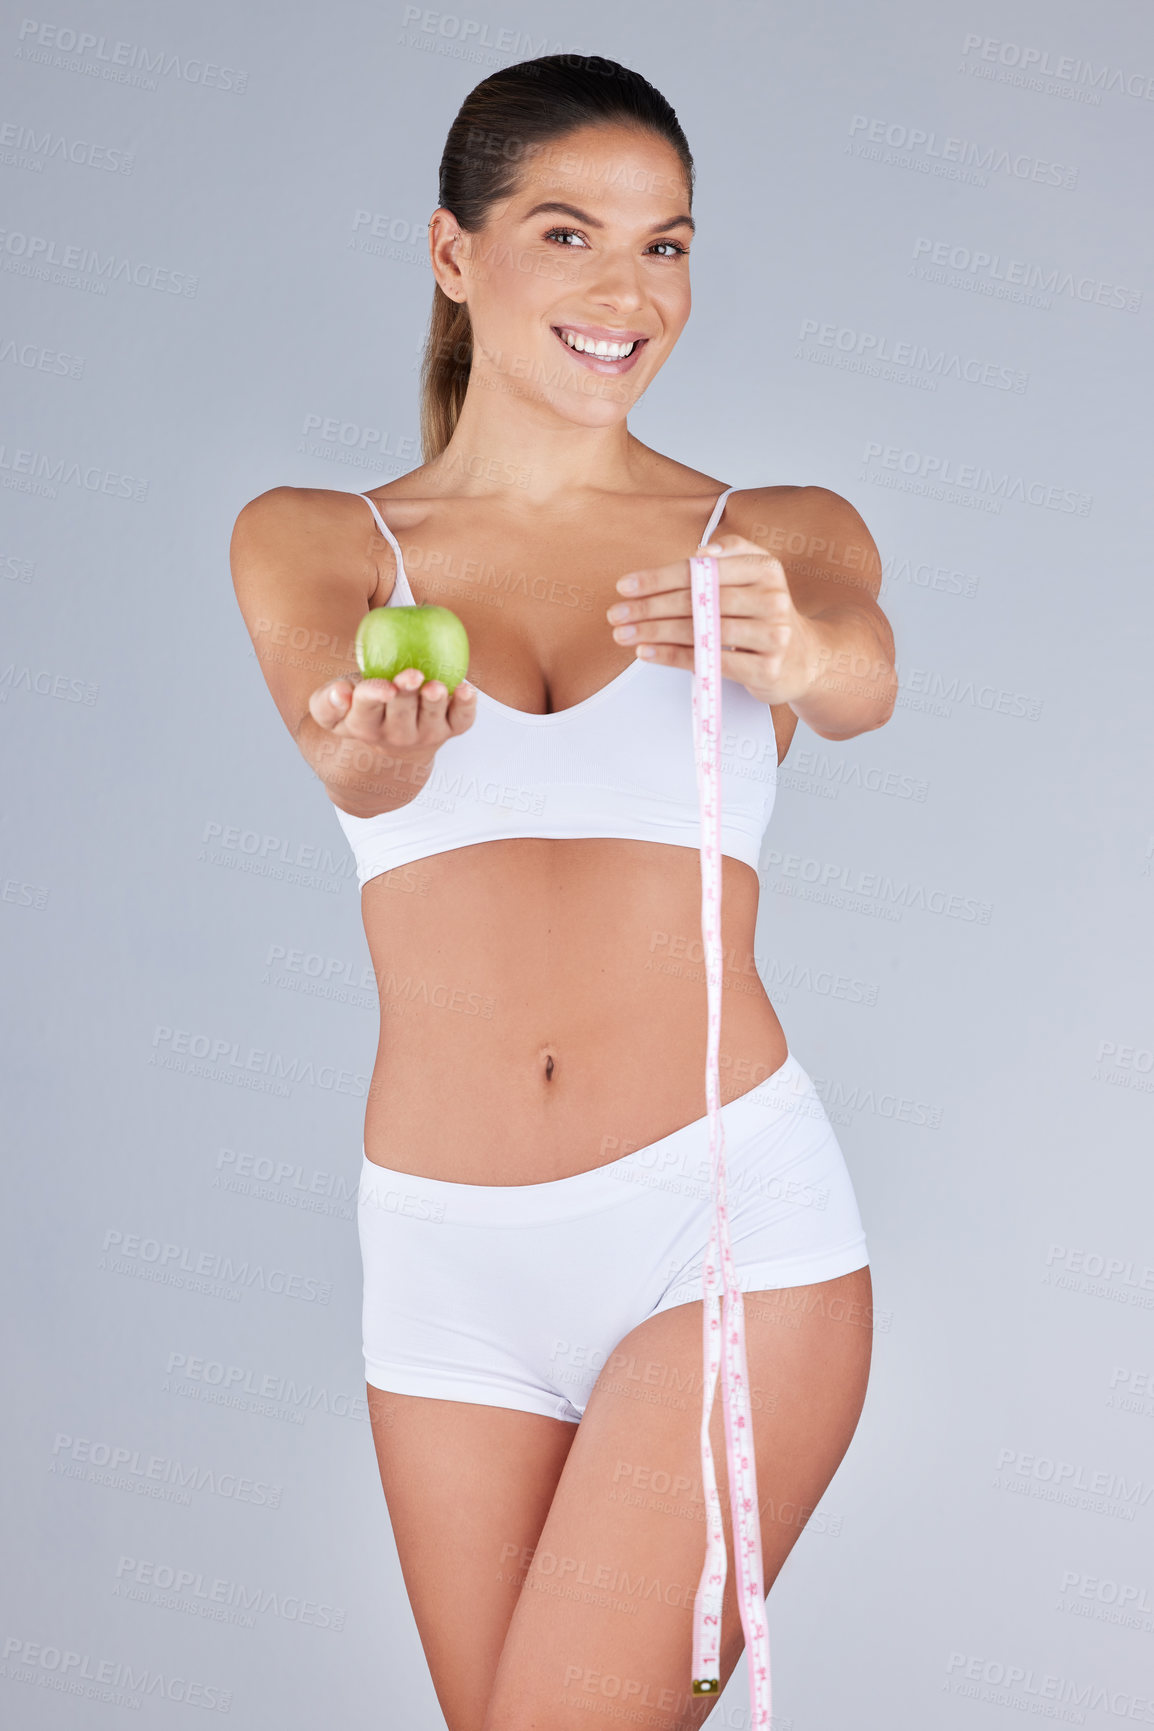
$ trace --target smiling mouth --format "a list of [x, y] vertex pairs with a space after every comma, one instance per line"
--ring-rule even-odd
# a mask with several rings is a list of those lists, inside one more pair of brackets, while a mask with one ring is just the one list
[[[607, 376], [616, 376], [629, 371], [636, 362], [649, 339], [643, 337], [630, 340], [627, 353], [619, 352], [626, 346], [625, 341], [593, 340], [567, 328], [554, 326], [552, 330], [557, 339], [577, 363], [589, 369]], [[576, 343], [589, 344], [587, 348], [578, 348]]]

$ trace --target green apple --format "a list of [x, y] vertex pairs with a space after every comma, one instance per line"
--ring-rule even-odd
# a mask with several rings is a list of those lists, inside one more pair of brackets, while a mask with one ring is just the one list
[[365, 614], [356, 632], [355, 650], [358, 666], [365, 677], [392, 679], [402, 670], [412, 667], [422, 672], [427, 680], [440, 680], [451, 695], [468, 670], [469, 646], [465, 628], [456, 614], [441, 605], [424, 604], [411, 606], [380, 606]]

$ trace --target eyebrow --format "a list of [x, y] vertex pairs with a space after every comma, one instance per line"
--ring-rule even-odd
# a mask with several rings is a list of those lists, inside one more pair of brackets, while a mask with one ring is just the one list
[[[536, 215], [547, 212], [557, 212], [567, 215], [588, 226], [597, 229], [604, 228], [604, 224], [576, 207], [565, 203], [554, 201], [546, 201], [533, 206], [525, 215], [523, 220], [527, 221]], [[653, 227], [649, 232], [654, 233], [662, 233], [679, 226], [687, 226], [691, 233], [695, 234], [696, 226], [693, 218], [687, 214], [674, 217]]]

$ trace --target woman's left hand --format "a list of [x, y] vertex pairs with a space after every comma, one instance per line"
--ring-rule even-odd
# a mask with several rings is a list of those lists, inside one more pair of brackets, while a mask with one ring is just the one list
[[[718, 557], [722, 676], [743, 684], [753, 696], [769, 704], [790, 703], [804, 696], [817, 678], [818, 639], [808, 619], [795, 608], [782, 562], [740, 534], [729, 533], [715, 537], [695, 555]], [[615, 585], [623, 598], [606, 611], [616, 642], [636, 644], [653, 663], [694, 670], [694, 640], [689, 561], [681, 559], [659, 567], [628, 572]]]

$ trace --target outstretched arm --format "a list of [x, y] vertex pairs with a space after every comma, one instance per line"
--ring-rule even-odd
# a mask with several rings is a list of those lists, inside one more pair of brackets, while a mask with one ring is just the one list
[[[882, 726], [892, 715], [898, 687], [892, 630], [876, 599], [881, 584], [881, 563], [876, 546], [855, 508], [839, 495], [821, 487], [774, 487], [731, 494], [728, 517], [741, 530], [716, 536], [698, 552], [718, 555], [722, 676], [742, 683], [759, 701], [788, 706], [820, 737], [843, 740]], [[694, 638], [688, 560], [625, 574], [616, 584], [620, 600], [606, 612], [617, 642], [635, 642], [637, 654], [660, 664], [694, 670]]]

